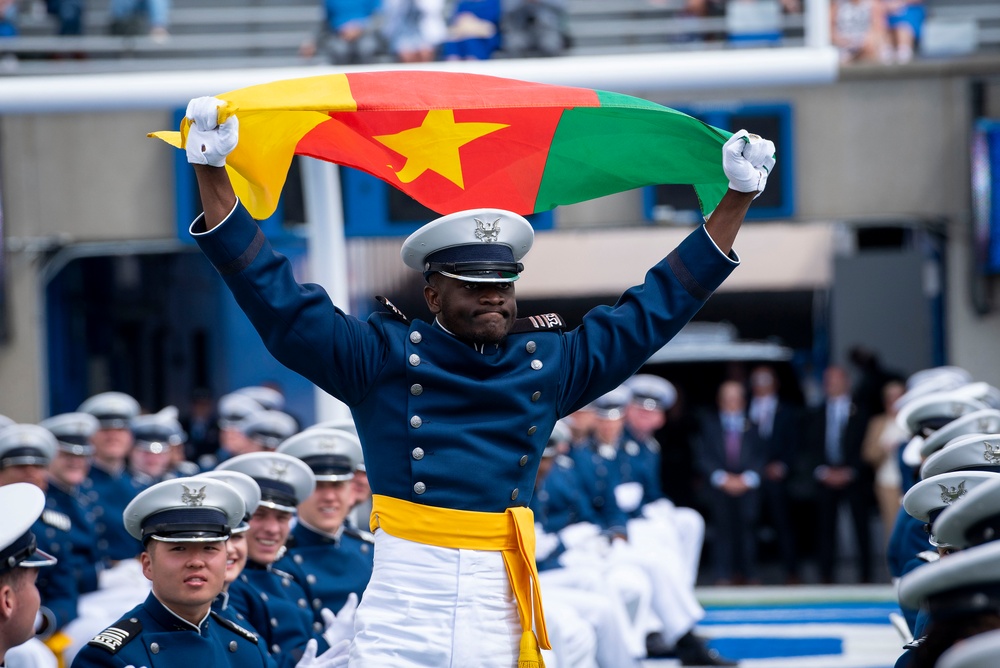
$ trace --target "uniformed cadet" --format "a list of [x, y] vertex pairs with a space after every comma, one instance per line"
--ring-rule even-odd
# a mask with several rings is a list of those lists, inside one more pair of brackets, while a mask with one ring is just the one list
[[1000, 651], [1000, 630], [984, 632], [966, 639], [944, 652], [936, 663], [936, 668], [995, 668]]
[[230, 457], [260, 450], [246, 436], [238, 426], [241, 420], [252, 413], [266, 408], [247, 394], [234, 392], [219, 397], [217, 405], [219, 436], [219, 448], [216, 453], [205, 455], [199, 458], [198, 463], [204, 470], [209, 470], [215, 467], [217, 463]]
[[316, 487], [312, 494], [298, 505], [298, 520], [291, 532], [288, 552], [277, 567], [291, 560], [305, 577], [304, 584], [314, 610], [339, 611], [347, 602], [351, 593], [355, 595], [355, 603], [361, 596], [371, 577], [374, 555], [374, 539], [370, 533], [346, 526], [344, 521], [354, 502], [353, 476], [361, 460], [361, 444], [356, 437], [344, 430], [314, 427], [293, 436], [282, 443], [276, 451], [302, 459], [315, 473]]
[[98, 419], [100, 427], [92, 437], [94, 452], [88, 477], [81, 486], [81, 490], [90, 500], [95, 518], [94, 527], [98, 552], [106, 567], [122, 560], [134, 558], [141, 550], [141, 546], [125, 531], [120, 520], [126, 507], [138, 492], [127, 470], [127, 460], [134, 443], [129, 423], [141, 412], [137, 401], [129, 395], [118, 392], [105, 392], [93, 396], [84, 401], [78, 409], [79, 412], [89, 413]]
[[898, 591], [901, 605], [920, 608], [929, 618], [926, 635], [896, 663], [896, 667], [921, 668], [933, 668], [942, 653], [957, 642], [977, 633], [1000, 628], [1000, 542], [992, 542], [947, 555], [936, 562], [915, 569], [901, 579]]
[[285, 397], [279, 390], [266, 386], [245, 386], [234, 391], [235, 394], [247, 396], [254, 400], [262, 407], [267, 410], [283, 411], [285, 408]]
[[[75, 579], [69, 535], [69, 520], [63, 513], [45, 508], [37, 517], [32, 529], [40, 549], [61, 559], [59, 563], [39, 574], [37, 584], [41, 597], [41, 624], [39, 634], [47, 639], [77, 617], [78, 588]], [[47, 430], [37, 425], [27, 424], [15, 424], [0, 429], [0, 487], [20, 482], [33, 484], [44, 494], [48, 486], [48, 467], [58, 448], [55, 437]], [[4, 509], [9, 516], [15, 507], [9, 506]]]
[[273, 451], [286, 439], [295, 434], [298, 429], [297, 421], [291, 416], [281, 411], [275, 410], [260, 410], [249, 414], [238, 422], [237, 427], [251, 443], [254, 451]]
[[35, 623], [40, 605], [40, 595], [35, 583], [39, 573], [38, 568], [55, 564], [56, 558], [38, 549], [32, 529], [44, 509], [45, 501], [43, 492], [31, 483], [17, 482], [0, 487], [0, 509], [18, 509], [17, 513], [9, 514], [0, 525], [0, 666], [17, 664], [13, 659], [17, 648], [28, 642], [38, 643], [35, 639]]
[[639, 547], [646, 543], [653, 549], [668, 551], [670, 560], [680, 563], [693, 588], [696, 581], [705, 532], [705, 520], [695, 509], [677, 506], [664, 494], [660, 481], [660, 445], [654, 435], [666, 422], [666, 412], [676, 403], [677, 391], [669, 381], [651, 374], [637, 374], [624, 383], [631, 393], [631, 399], [625, 411], [624, 432], [618, 450], [618, 460], [623, 483], [639, 482], [643, 489], [642, 501], [637, 513], [633, 513], [628, 524], [629, 538]]
[[140, 556], [143, 572], [152, 584], [152, 591], [143, 603], [124, 614], [118, 621], [95, 636], [76, 656], [72, 665], [76, 668], [144, 666], [148, 668], [186, 666], [230, 666], [234, 668], [267, 667], [267, 656], [259, 640], [252, 632], [211, 611], [211, 605], [223, 586], [226, 562], [225, 540], [244, 517], [244, 503], [238, 492], [225, 482], [200, 478], [178, 478], [156, 484], [140, 493], [125, 509], [123, 523], [131, 536], [142, 543], [144, 550]]
[[84, 594], [98, 589], [98, 574], [102, 567], [92, 527], [95, 521], [90, 501], [79, 489], [88, 475], [93, 448], [91, 438], [99, 427], [98, 420], [89, 413], [75, 412], [56, 415], [41, 422], [40, 426], [49, 430], [56, 437], [58, 449], [49, 466], [49, 484], [46, 494], [46, 508], [67, 517], [65, 523], [68, 527], [68, 539], [73, 555], [72, 561], [79, 593]]
[[229, 587], [229, 604], [260, 634], [266, 648], [281, 667], [295, 665], [300, 659], [308, 641], [312, 638], [319, 640], [319, 652], [326, 652], [328, 644], [322, 637], [321, 616], [310, 604], [307, 593], [292, 573], [274, 566], [284, 553], [297, 505], [309, 497], [315, 487], [315, 479], [311, 469], [298, 458], [275, 452], [246, 453], [226, 460], [216, 470], [235, 471], [249, 475], [260, 487], [261, 501], [250, 521], [246, 535], [248, 559], [243, 571]]
[[169, 407], [156, 413], [140, 415], [132, 419], [130, 425], [134, 440], [134, 444], [129, 457], [129, 472], [137, 489], [144, 489], [164, 480], [177, 477], [188, 477], [199, 472], [185, 467], [185, 475], [181, 475], [174, 467], [178, 449], [181, 453], [187, 437], [177, 417], [177, 408]]
[[[220, 99], [198, 98], [190, 102], [186, 121], [188, 160], [194, 164], [205, 214], [194, 222], [191, 230], [276, 358], [349, 406], [357, 426], [374, 495], [372, 520], [379, 556], [359, 610], [352, 660], [399, 666], [456, 665], [497, 666], [538, 665], [537, 646], [548, 647], [546, 627], [532, 612], [541, 608], [530, 545], [516, 539], [534, 530], [528, 503], [543, 449], [555, 422], [623, 382], [684, 325], [739, 262], [731, 249], [751, 201], [763, 188], [773, 160], [773, 143], [740, 131], [723, 146], [721, 164], [732, 185], [707, 222], [647, 273], [644, 286], [628, 291], [614, 308], [593, 309], [578, 328], [567, 331], [557, 314], [518, 319], [514, 286], [534, 237], [528, 220], [500, 209], [478, 209], [449, 214], [422, 227], [402, 244], [403, 263], [425, 276], [424, 297], [435, 323], [411, 322], [393, 306], [362, 321], [338, 310], [321, 287], [298, 285], [288, 261], [274, 251], [238, 199], [223, 165], [239, 139], [236, 114], [219, 123]], [[478, 564], [474, 578], [464, 570], [471, 561]]]

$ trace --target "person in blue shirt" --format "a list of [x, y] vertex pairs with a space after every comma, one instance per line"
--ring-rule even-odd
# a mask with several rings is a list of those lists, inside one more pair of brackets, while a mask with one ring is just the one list
[[[532, 584], [535, 565], [530, 543], [518, 538], [533, 530], [529, 503], [541, 454], [555, 422], [623, 382], [682, 328], [739, 262], [732, 249], [739, 227], [774, 163], [774, 144], [741, 130], [722, 148], [721, 164], [732, 185], [708, 220], [648, 272], [643, 284], [626, 292], [615, 306], [594, 309], [570, 330], [556, 313], [518, 319], [514, 286], [534, 237], [529, 222], [513, 212], [489, 208], [451, 213], [424, 226], [404, 242], [400, 259], [425, 277], [424, 298], [434, 322], [412, 321], [393, 307], [362, 321], [337, 308], [322, 287], [298, 284], [288, 260], [275, 253], [235, 194], [224, 166], [239, 137], [237, 115], [219, 124], [220, 99], [199, 97], [189, 103], [186, 151], [195, 171], [205, 213], [192, 224], [192, 233], [276, 358], [349, 406], [360, 436], [373, 495], [372, 527], [377, 547], [373, 574], [357, 612], [352, 661], [399, 666], [453, 665], [504, 666], [538, 664], [538, 647], [548, 648], [539, 592]], [[474, 574], [464, 570], [471, 560], [480, 565]]]
[[353, 593], [354, 605], [362, 595], [372, 573], [374, 557], [374, 540], [371, 534], [346, 525], [345, 520], [354, 502], [353, 478], [355, 469], [362, 462], [361, 445], [357, 437], [344, 430], [313, 427], [289, 438], [280, 445], [277, 452], [297, 457], [311, 468], [316, 477], [316, 487], [312, 494], [299, 505], [297, 522], [291, 531], [288, 554], [276, 565], [281, 569], [289, 560], [303, 573], [307, 592], [314, 610], [341, 610]]

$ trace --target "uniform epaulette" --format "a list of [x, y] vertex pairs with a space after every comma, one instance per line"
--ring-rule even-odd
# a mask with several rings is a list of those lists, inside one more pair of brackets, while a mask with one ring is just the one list
[[916, 555], [918, 559], [928, 563], [932, 563], [937, 562], [940, 558], [940, 554], [935, 551], [928, 550], [920, 552]]
[[99, 648], [113, 655], [123, 648], [127, 644], [136, 638], [142, 632], [142, 624], [136, 617], [122, 619], [98, 634], [88, 642], [88, 645]]
[[561, 454], [556, 456], [556, 460], [555, 461], [557, 465], [563, 468], [569, 469], [575, 467], [575, 461], [567, 455]]
[[375, 543], [374, 535], [372, 533], [358, 529], [352, 526], [344, 525], [344, 533], [369, 543]]
[[383, 296], [378, 295], [374, 298], [387, 309], [391, 315], [405, 324], [409, 324], [409, 320], [405, 314], [389, 300]]
[[296, 579], [292, 574], [282, 570], [271, 567], [270, 572], [282, 578], [289, 579], [295, 581]]
[[926, 639], [927, 636], [922, 636], [911, 641], [903, 645], [903, 650], [909, 650], [916, 649], [922, 645]]
[[255, 644], [258, 644], [258, 636], [254, 633], [212, 610], [210, 614], [221, 626]]
[[65, 532], [71, 531], [72, 526], [72, 522], [69, 516], [61, 512], [51, 509], [45, 509], [42, 513], [41, 518], [42, 522]]
[[510, 331], [511, 334], [533, 332], [543, 330], [560, 330], [565, 329], [567, 325], [561, 316], [556, 313], [546, 313], [548, 314], [535, 315], [516, 319]]

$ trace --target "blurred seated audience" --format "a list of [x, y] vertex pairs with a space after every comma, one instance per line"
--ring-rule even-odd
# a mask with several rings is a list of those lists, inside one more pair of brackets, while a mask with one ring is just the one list
[[84, 0], [46, 0], [46, 11], [58, 22], [58, 35], [83, 35], [83, 26]]
[[300, 55], [309, 58], [319, 54], [332, 64], [359, 64], [373, 62], [381, 46], [376, 23], [381, 0], [323, 0], [324, 20], [318, 35], [305, 42], [300, 48]]
[[444, 0], [382, 0], [382, 31], [392, 53], [397, 60], [404, 63], [419, 62], [431, 62], [436, 59], [438, 46], [445, 40], [447, 31], [444, 16]]
[[501, 27], [504, 51], [515, 57], [536, 56], [550, 57], [562, 54], [568, 46], [566, 29], [567, 13], [567, 0], [504, 0], [502, 5], [503, 13]]
[[488, 60], [500, 46], [501, 0], [460, 0], [455, 6], [448, 22], [448, 37], [442, 46], [442, 58], [448, 60]]
[[833, 44], [839, 49], [841, 63], [870, 62], [877, 62], [885, 58], [886, 30], [885, 8], [881, 0], [834, 0], [831, 9], [831, 37]]
[[12, 37], [18, 35], [18, 19], [17, 4], [16, 0], [0, 0], [0, 38], [5, 37]]
[[917, 43], [920, 37], [921, 30], [925, 16], [925, 8], [922, 0], [886, 0], [886, 15], [888, 34], [888, 59], [898, 63], [906, 63], [912, 60]]
[[154, 41], [161, 42], [168, 40], [170, 36], [168, 29], [169, 22], [170, 0], [110, 0], [110, 22], [109, 31], [112, 35], [133, 36], [141, 34], [148, 29], [148, 34]]

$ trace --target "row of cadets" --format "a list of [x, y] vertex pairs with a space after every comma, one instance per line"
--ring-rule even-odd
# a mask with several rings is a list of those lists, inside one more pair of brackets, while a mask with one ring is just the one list
[[[260, 495], [253, 480], [239, 482], [239, 472], [205, 474], [161, 482], [140, 493], [126, 509], [124, 523], [130, 534], [143, 542], [140, 560], [144, 574], [151, 582], [151, 591], [145, 601], [123, 615], [119, 620], [95, 636], [75, 658], [73, 668], [148, 666], [202, 665], [273, 668], [275, 664], [258, 630], [235, 621], [232, 616], [214, 609], [234, 569], [228, 541], [247, 519], [246, 500], [253, 504]], [[317, 656], [318, 642], [310, 640], [300, 652], [297, 668], [339, 668], [346, 666], [348, 640], [343, 639], [335, 648]]]
[[[229, 604], [259, 632], [269, 651], [280, 666], [293, 666], [300, 659], [308, 641], [316, 636], [315, 617], [306, 593], [299, 582], [289, 572], [273, 567], [283, 554], [297, 505], [309, 497], [315, 487], [315, 479], [310, 469], [299, 459], [283, 454], [271, 452], [255, 452], [232, 457], [219, 464], [216, 470], [236, 471], [248, 475], [261, 487], [261, 502], [249, 522], [250, 527], [246, 535], [248, 559], [245, 569], [229, 588]], [[320, 653], [327, 649], [325, 641], [320, 642]]]
[[44, 510], [45, 496], [37, 486], [26, 482], [16, 482], [0, 487], [0, 508], [19, 508], [19, 512], [0, 525], [0, 666], [51, 666], [51, 656], [35, 635], [35, 621], [40, 609], [40, 594], [35, 581], [40, 573], [39, 568], [53, 565], [57, 562], [56, 558], [38, 549], [33, 527]]
[[565, 551], [556, 557], [561, 565], [590, 565], [603, 571], [624, 566], [638, 568], [647, 580], [645, 604], [637, 607], [638, 613], [633, 618], [633, 627], [644, 635], [646, 654], [650, 658], [678, 656], [685, 665], [736, 665], [713, 650], [695, 632], [695, 627], [705, 614], [696, 598], [688, 569], [664, 554], [649, 549], [649, 541], [642, 550], [632, 544], [627, 533], [628, 518], [618, 505], [615, 493], [622, 478], [615, 445], [621, 437], [621, 422], [632, 393], [622, 386], [595, 400], [588, 409], [595, 413], [594, 438], [570, 450], [569, 455], [556, 463], [539, 485], [533, 507], [539, 522], [546, 533], [557, 535]]
[[374, 557], [374, 540], [371, 533], [346, 525], [344, 520], [354, 504], [353, 478], [362, 461], [361, 443], [355, 435], [346, 430], [320, 427], [314, 427], [301, 432], [282, 443], [277, 452], [301, 459], [312, 471], [316, 480], [316, 487], [312, 494], [298, 505], [298, 516], [288, 542], [289, 550], [278, 566], [284, 568], [289, 560], [294, 565], [288, 569], [301, 571], [313, 610], [341, 610], [345, 604], [355, 607], [371, 576]]

